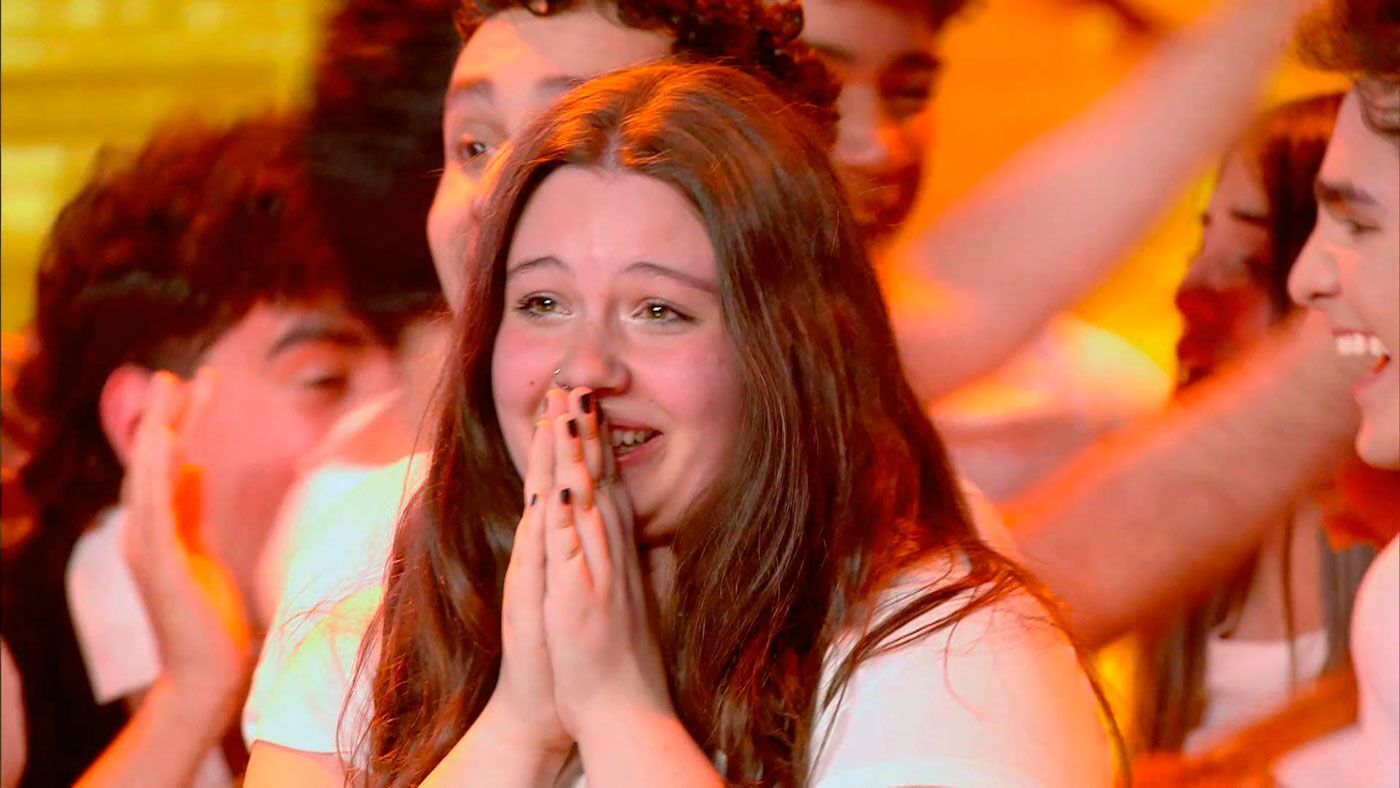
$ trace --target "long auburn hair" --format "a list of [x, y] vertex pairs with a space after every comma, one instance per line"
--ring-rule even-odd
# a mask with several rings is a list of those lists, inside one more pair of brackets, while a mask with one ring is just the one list
[[[517, 221], [536, 188], [557, 168], [577, 166], [639, 173], [671, 185], [695, 206], [708, 231], [717, 259], [724, 317], [739, 359], [745, 411], [733, 462], [676, 533], [674, 589], [661, 636], [677, 711], [694, 739], [710, 754], [722, 753], [728, 780], [797, 785], [806, 779], [815, 712], [838, 695], [859, 663], [947, 625], [1027, 584], [1020, 571], [981, 544], [971, 524], [939, 439], [902, 373], [881, 291], [825, 151], [795, 110], [746, 74], [724, 67], [661, 63], [596, 79], [566, 96], [511, 148], [474, 250], [468, 297], [458, 327], [456, 364], [445, 372], [443, 410], [429, 478], [399, 527], [382, 609], [362, 648], [361, 672], [372, 670], [372, 715], [363, 746], [371, 785], [412, 785], [421, 781], [470, 727], [493, 692], [501, 661], [502, 584], [521, 507], [522, 479], [507, 452], [492, 397], [491, 357], [503, 311], [505, 263]], [[940, 557], [967, 567], [931, 584], [871, 625], [871, 601], [897, 572]], [[836, 635], [863, 633], [836, 670], [828, 692], [818, 697], [823, 658]], [[955, 612], [909, 631], [916, 618], [956, 599]]]

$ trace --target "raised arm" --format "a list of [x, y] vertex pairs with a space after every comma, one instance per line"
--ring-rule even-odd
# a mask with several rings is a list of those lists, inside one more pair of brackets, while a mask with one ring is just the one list
[[908, 220], [885, 262], [892, 312], [906, 370], [920, 395], [935, 398], [995, 368], [1033, 336], [1049, 317], [1085, 296], [1134, 247], [1207, 158], [1217, 153], [1243, 128], [1299, 14], [1312, 0], [1227, 0], [1203, 20], [1160, 47], [1119, 86], [1081, 116], [1027, 148], [965, 200], [940, 217], [919, 210]]
[[1352, 440], [1357, 416], [1348, 396], [1349, 377], [1335, 353], [1331, 336], [1315, 317], [1298, 330], [1285, 329], [1238, 367], [1220, 374], [1158, 418], [1090, 450], [1003, 510], [1029, 567], [1067, 604], [1071, 626], [1086, 645], [1101, 646], [1135, 624], [1211, 586], [1236, 566], [1260, 540], [1271, 516], [1283, 511], [1297, 493], [1336, 464]]

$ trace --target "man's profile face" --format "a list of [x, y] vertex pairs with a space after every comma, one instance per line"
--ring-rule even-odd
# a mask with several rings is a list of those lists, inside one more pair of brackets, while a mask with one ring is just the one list
[[334, 299], [312, 304], [259, 303], [211, 345], [199, 362], [214, 375], [210, 399], [201, 419], [189, 425], [181, 443], [187, 461], [202, 468], [205, 538], [211, 550], [231, 568], [247, 600], [251, 598], [253, 570], [282, 499], [300, 466], [338, 419], [369, 396], [383, 392], [393, 379], [388, 352], [375, 341], [368, 328]]

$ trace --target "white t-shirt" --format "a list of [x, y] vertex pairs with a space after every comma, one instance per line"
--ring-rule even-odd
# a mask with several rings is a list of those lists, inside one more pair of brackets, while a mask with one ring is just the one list
[[1292, 696], [1297, 684], [1319, 678], [1326, 665], [1329, 646], [1326, 630], [1316, 630], [1294, 638], [1291, 650], [1287, 640], [1255, 641], [1223, 638], [1215, 634], [1206, 642], [1206, 671], [1204, 679], [1206, 703], [1200, 723], [1187, 735], [1182, 750], [1187, 753], [1205, 752], [1239, 731], [1244, 725], [1266, 717], [1283, 707]]
[[[1042, 608], [1027, 597], [1019, 595], [977, 612], [951, 627], [867, 662], [858, 669], [838, 703], [822, 711], [816, 742], [827, 739], [814, 760], [813, 784], [828, 787], [951, 783], [962, 786], [1091, 786], [1112, 784], [1112, 758], [1091, 688], [1065, 636], [1046, 621]], [[366, 626], [382, 600], [382, 587], [364, 589], [341, 602], [294, 648], [264, 700], [259, 722], [248, 738], [313, 753], [339, 753], [356, 762], [369, 711], [368, 683], [374, 668], [370, 663], [357, 675], [359, 648]], [[921, 572], [888, 592], [886, 605], [937, 577]], [[836, 642], [824, 668], [823, 688], [851, 640]], [[974, 498], [973, 509], [984, 519], [990, 510]], [[1004, 530], [983, 521], [1003, 544]], [[935, 620], [953, 607], [928, 613]]]
[[282, 591], [277, 596], [276, 610], [263, 644], [242, 717], [244, 741], [252, 742], [270, 692], [279, 682], [296, 647], [337, 604], [361, 590], [380, 587], [392, 548], [400, 512], [424, 479], [431, 460], [426, 454], [414, 454], [386, 466], [352, 472], [337, 466], [326, 466], [309, 481], [304, 489], [334, 495], [333, 504], [311, 495], [292, 511], [296, 523], [287, 532], [295, 534], [294, 547], [286, 558]]

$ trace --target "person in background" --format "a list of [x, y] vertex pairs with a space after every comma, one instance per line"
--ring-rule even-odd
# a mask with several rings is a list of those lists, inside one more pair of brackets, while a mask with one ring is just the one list
[[[1354, 376], [1353, 395], [1362, 419], [1354, 441], [1358, 457], [1373, 467], [1400, 471], [1400, 366], [1395, 362], [1400, 343], [1400, 202], [1400, 3], [1395, 0], [1338, 0], [1315, 26], [1309, 52], [1323, 66], [1359, 76], [1344, 102], [1315, 186], [1320, 210], [1317, 225], [1290, 278], [1289, 290], [1297, 302], [1326, 316], [1339, 352]], [[1388, 532], [1375, 535], [1381, 549], [1363, 581], [1355, 603], [1350, 643], [1357, 676], [1358, 724], [1282, 760], [1273, 771], [1280, 784], [1287, 786], [1344, 782], [1357, 785], [1390, 786], [1400, 784], [1400, 631], [1400, 518], [1391, 518]]]
[[[1305, 490], [1269, 529], [1257, 553], [1207, 598], [1170, 620], [1155, 622], [1143, 647], [1147, 680], [1139, 690], [1137, 731], [1146, 750], [1196, 753], [1211, 748], [1239, 729], [1282, 708], [1296, 690], [1326, 673], [1348, 667], [1352, 600], [1373, 552], [1364, 547], [1333, 548], [1325, 523], [1348, 512], [1329, 513], [1338, 497], [1334, 480], [1329, 491]], [[1194, 386], [1265, 338], [1271, 329], [1295, 311], [1287, 292], [1288, 276], [1317, 219], [1313, 187], [1342, 97], [1335, 94], [1302, 99], [1276, 107], [1261, 117], [1223, 161], [1214, 193], [1202, 217], [1203, 241], [1181, 284], [1176, 299], [1185, 327], [1177, 349], [1180, 386]]]
[[1137, 70], [1090, 109], [1026, 148], [943, 216], [918, 207], [916, 192], [933, 153], [932, 110], [943, 62], [938, 53], [945, 26], [963, 10], [964, 2], [913, 3], [902, 0], [806, 0], [805, 36], [842, 77], [840, 136], [835, 150], [890, 293], [902, 355], [917, 390], [927, 399], [959, 469], [996, 501], [1009, 501], [1098, 439], [1162, 408], [1170, 393], [1169, 379], [1149, 359], [1122, 339], [1063, 312], [1097, 285], [1147, 232], [1204, 159], [1215, 155], [1244, 126], [1302, 2], [1221, 1], [1205, 20], [1160, 45]]
[[[259, 621], [270, 627], [284, 595], [315, 596], [315, 579], [347, 557], [343, 545], [362, 544], [375, 536], [360, 526], [377, 521], [372, 512], [397, 505], [415, 447], [432, 438], [419, 432], [442, 364], [450, 321], [424, 232], [424, 219], [431, 204], [442, 163], [441, 122], [443, 88], [461, 45], [451, 19], [457, 0], [351, 0], [330, 17], [315, 74], [305, 142], [311, 201], [325, 219], [328, 238], [346, 264], [348, 297], [393, 352], [396, 375], [392, 390], [344, 416], [304, 465], [275, 522], [259, 569], [254, 608]], [[338, 504], [351, 492], [368, 506], [347, 508]], [[324, 531], [313, 527], [322, 521], [334, 526]]]
[[1351, 497], [1379, 515], [1367, 519], [1371, 529], [1355, 528], [1353, 534], [1382, 547], [1362, 581], [1353, 606], [1350, 646], [1355, 674], [1341, 672], [1305, 689], [1289, 706], [1154, 782], [1139, 780], [1139, 784], [1176, 786], [1266, 783], [1294, 788], [1340, 785], [1386, 788], [1400, 784], [1400, 601], [1400, 506], [1393, 483], [1400, 461], [1400, 397], [1392, 351], [1400, 337], [1400, 179], [1400, 5], [1392, 0], [1337, 0], [1320, 10], [1304, 34], [1304, 53], [1317, 65], [1358, 77], [1343, 103], [1314, 188], [1319, 206], [1318, 222], [1289, 278], [1289, 292], [1297, 302], [1326, 317], [1334, 353], [1341, 357], [1360, 416], [1360, 428], [1352, 432], [1355, 452], [1369, 466], [1391, 474], [1390, 486], [1351, 481]]
[[297, 120], [265, 118], [221, 129], [190, 124], [167, 127], [133, 155], [109, 158], [65, 207], [51, 230], [38, 270], [34, 356], [24, 365], [14, 393], [37, 427], [18, 481], [35, 504], [34, 527], [23, 541], [4, 550], [3, 597], [5, 774], [20, 785], [228, 785], [241, 768], [238, 748], [220, 749], [247, 687], [256, 635], [245, 610], [264, 537], [298, 461], [320, 441], [339, 415], [384, 385], [384, 362], [369, 326], [346, 305], [346, 275], [308, 204]]
[[[1137, 241], [1206, 157], [1215, 155], [1246, 126], [1262, 86], [1298, 17], [1311, 2], [1224, 1], [1200, 22], [1160, 46], [1128, 79], [1080, 116], [1031, 145], [944, 216], [920, 210], [912, 192], [927, 151], [938, 37], [962, 4], [909, 5], [893, 0], [808, 0], [804, 35], [844, 79], [837, 156], [859, 176], [852, 196], [873, 237], [905, 363], [917, 392], [928, 399], [957, 467], [1001, 502], [1024, 560], [1066, 604], [1072, 629], [1090, 645], [1101, 645], [1223, 580], [1256, 547], [1270, 516], [1337, 462], [1353, 417], [1338, 404], [1345, 380], [1318, 330], [1271, 338], [1239, 364], [1170, 410], [1143, 420], [1167, 394], [1169, 384], [1116, 338], [1055, 324], [1035, 340], [1048, 318], [1088, 292]], [[1272, 475], [1221, 485], [1238, 467], [1275, 467]]]
[[1263, 86], [1309, 0], [1221, 0], [1204, 19], [1162, 44], [1117, 87], [1079, 116], [1030, 145], [945, 214], [933, 215], [918, 204], [915, 193], [931, 151], [931, 111], [935, 94], [940, 36], [964, 4], [953, 0], [924, 5], [891, 0], [809, 0], [803, 35], [843, 79], [836, 158], [855, 184], [850, 198], [858, 204], [889, 292], [902, 355], [916, 392], [935, 401], [1001, 366], [1040, 332], [1047, 320], [1089, 293], [1137, 243], [1207, 158], [1216, 156], [1248, 125]]

